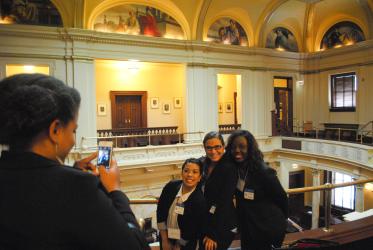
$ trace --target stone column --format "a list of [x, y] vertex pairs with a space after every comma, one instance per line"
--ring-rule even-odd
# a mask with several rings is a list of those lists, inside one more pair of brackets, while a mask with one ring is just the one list
[[[355, 197], [355, 211], [358, 212], [363, 212], [364, 210], [364, 184], [358, 184], [360, 185], [356, 185], [355, 190], [356, 190]], [[361, 178], [353, 178], [353, 181], [356, 181], [360, 179]]]
[[[313, 191], [312, 194], [312, 225], [311, 229], [315, 229], [319, 227], [319, 223], [318, 225], [319, 220], [319, 216], [320, 198], [320, 191]], [[319, 186], [320, 184], [320, 175], [321, 171], [318, 169], [312, 169], [313, 185], [311, 186]]]
[[[217, 76], [215, 70], [213, 69], [200, 66], [188, 66], [186, 72], [186, 106], [186, 132], [201, 132], [205, 133], [213, 130], [218, 131], [218, 107]], [[188, 141], [200, 141], [200, 135], [186, 136]]]
[[278, 177], [281, 184], [285, 190], [288, 189], [289, 189], [289, 172], [291, 168], [291, 163], [287, 162], [289, 161], [281, 160], [280, 162], [280, 166], [278, 170]]

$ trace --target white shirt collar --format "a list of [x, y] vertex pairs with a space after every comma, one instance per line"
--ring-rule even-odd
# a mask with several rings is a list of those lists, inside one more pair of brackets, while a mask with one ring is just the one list
[[182, 184], [176, 196], [177, 198], [181, 198], [179, 199], [183, 202], [187, 201], [192, 192], [194, 191], [196, 187], [194, 187], [191, 191], [186, 193], [182, 195], [182, 190], [183, 184]]

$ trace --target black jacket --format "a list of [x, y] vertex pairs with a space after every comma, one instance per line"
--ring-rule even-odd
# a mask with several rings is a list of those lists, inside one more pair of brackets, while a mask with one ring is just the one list
[[[203, 195], [200, 189], [196, 188], [189, 197], [184, 203], [184, 215], [178, 215], [177, 219], [179, 228], [181, 233], [181, 238], [188, 241], [188, 244], [181, 249], [195, 249], [196, 247], [197, 240], [201, 238], [202, 232], [204, 229], [204, 222], [206, 218], [206, 213], [207, 213], [205, 200]], [[157, 223], [161, 223], [164, 222], [167, 226], [167, 220], [170, 208], [182, 184], [182, 180], [178, 180], [174, 181], [170, 181], [163, 189], [160, 197], [158, 202], [157, 211]]]
[[0, 249], [18, 249], [22, 250], [35, 249], [51, 250], [74, 249], [90, 249], [114, 250], [127, 249], [141, 249], [146, 248], [135, 217], [129, 206], [129, 201], [126, 195], [118, 190], [108, 194], [99, 188], [99, 179], [91, 174], [65, 166], [36, 154], [27, 152], [17, 153], [3, 151], [0, 160]]
[[[276, 175], [276, 171], [267, 166], [263, 161], [253, 167], [249, 168], [245, 183], [245, 189], [249, 189], [254, 192], [254, 199], [244, 199], [244, 193], [238, 190], [236, 194], [239, 223], [240, 227], [246, 227], [250, 234], [241, 236], [255, 240], [265, 242], [273, 242], [282, 241], [286, 227], [286, 220], [288, 216], [288, 200], [287, 195], [280, 183]], [[241, 177], [244, 177], [244, 171], [241, 173]]]
[[[224, 156], [216, 165], [208, 178], [206, 178], [208, 163], [208, 158], [200, 158], [204, 163], [204, 176], [201, 184], [204, 185], [204, 195], [207, 203], [207, 207], [209, 212], [207, 217], [206, 236], [207, 236], [215, 241], [224, 241], [232, 237], [232, 230], [237, 227], [237, 221], [233, 198], [237, 182], [237, 171], [235, 165]], [[215, 206], [215, 213], [210, 212], [212, 206]]]

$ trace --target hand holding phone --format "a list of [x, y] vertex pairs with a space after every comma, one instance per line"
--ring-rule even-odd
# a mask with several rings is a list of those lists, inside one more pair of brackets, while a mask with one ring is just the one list
[[110, 165], [112, 154], [112, 147], [113, 143], [110, 141], [100, 141], [99, 144], [98, 149], [97, 166], [104, 166], [107, 170], [110, 169]]

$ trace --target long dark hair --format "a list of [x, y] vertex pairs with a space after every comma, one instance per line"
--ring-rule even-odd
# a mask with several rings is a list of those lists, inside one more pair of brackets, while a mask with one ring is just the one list
[[0, 124], [0, 144], [4, 144], [9, 145], [10, 150], [16, 150], [21, 151], [25, 150], [31, 145], [34, 138], [44, 131], [47, 131], [51, 123], [57, 118], [65, 125], [75, 117], [78, 111], [80, 103], [80, 96], [78, 91], [68, 86], [61, 81], [53, 77], [40, 74], [19, 74], [3, 79], [0, 83], [0, 92], [2, 96], [0, 99], [0, 116], [3, 120]]
[[256, 163], [260, 163], [263, 162], [263, 154], [260, 150], [257, 142], [253, 135], [248, 131], [246, 130], [236, 130], [229, 136], [227, 145], [226, 150], [226, 154], [228, 154], [233, 160], [232, 151], [233, 142], [237, 137], [241, 136], [245, 138], [246, 138], [248, 147], [247, 148], [248, 157], [246, 161], [250, 164], [256, 165]]

